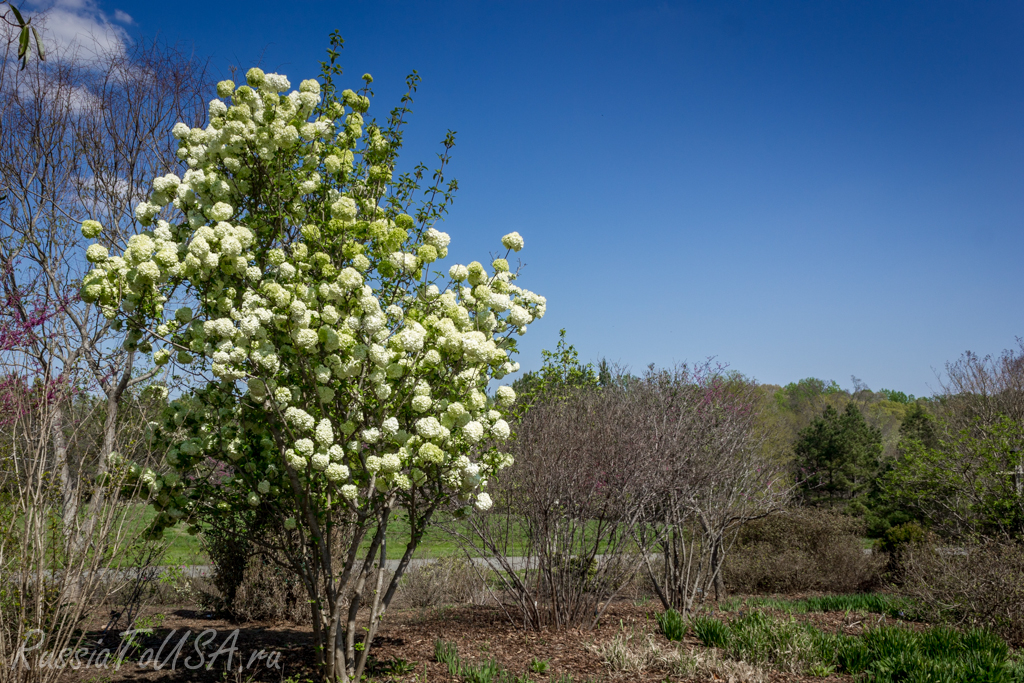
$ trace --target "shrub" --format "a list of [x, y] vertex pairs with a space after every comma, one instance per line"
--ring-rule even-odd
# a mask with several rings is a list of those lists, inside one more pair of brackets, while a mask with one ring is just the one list
[[875, 545], [875, 549], [888, 553], [895, 553], [910, 545], [919, 545], [928, 539], [927, 531], [917, 522], [912, 521], [889, 528], [883, 536]]
[[255, 555], [250, 557], [244, 568], [242, 580], [237, 587], [234, 600], [225, 606], [227, 611], [233, 618], [242, 623], [254, 621], [285, 621], [295, 623], [307, 622], [310, 617], [307, 593], [298, 578], [277, 564], [261, 556]]
[[861, 544], [862, 523], [853, 518], [822, 509], [796, 508], [780, 514], [749, 522], [742, 528], [732, 551], [726, 558], [724, 569], [726, 583], [732, 591], [744, 593], [771, 593], [810, 590], [832, 591], [841, 593], [867, 590], [880, 584], [885, 558], [878, 554], [865, 554]]
[[[546, 299], [519, 287], [506, 258], [524, 246], [519, 233], [508, 233], [489, 268], [476, 261], [438, 271], [451, 239], [434, 226], [446, 212], [458, 184], [439, 170], [427, 181], [415, 173], [393, 176], [408, 108], [399, 105], [389, 116], [363, 121], [370, 97], [336, 87], [338, 34], [332, 34], [331, 62], [322, 62], [321, 80], [304, 80], [294, 92], [286, 76], [250, 69], [244, 85], [220, 81], [206, 129], [176, 123], [177, 155], [189, 165], [181, 177], [170, 173], [153, 181], [153, 192], [134, 208], [139, 223], [154, 230], [133, 236], [124, 251], [112, 256], [92, 245], [94, 267], [85, 275], [80, 297], [128, 332], [123, 346], [193, 378], [149, 426], [154, 452], [165, 453], [166, 473], [130, 466], [157, 513], [148, 531], [155, 538], [183, 519], [215, 526], [227, 513], [243, 519], [265, 514], [277, 546], [254, 539], [265, 550], [277, 551], [309, 593], [315, 661], [320, 678], [359, 681], [382, 617], [394, 596], [405, 561], [383, 590], [374, 564], [386, 554], [386, 526], [401, 513], [410, 523], [403, 560], [411, 557], [437, 510], [456, 503], [464, 512], [493, 505], [484, 485], [513, 460], [497, 448], [511, 435], [502, 410], [516, 400], [512, 388], [499, 386], [493, 398], [484, 393], [490, 381], [517, 371], [511, 337], [545, 314]], [[442, 142], [441, 169], [449, 162], [454, 132]], [[367, 583], [375, 587], [369, 610], [359, 612]], [[100, 238], [101, 226], [87, 222], [82, 235]], [[335, 555], [333, 530], [346, 531]], [[420, 79], [414, 73], [407, 81], [411, 93]]]
[[1024, 548], [1019, 544], [990, 541], [957, 548], [951, 548], [928, 544], [905, 549], [899, 558], [902, 568], [900, 592], [920, 602], [924, 619], [935, 622], [988, 627], [1013, 644], [1019, 646], [1024, 643]]
[[439, 559], [416, 566], [405, 573], [398, 597], [403, 603], [413, 607], [423, 608], [446, 604], [462, 604], [474, 602], [486, 591], [484, 569], [475, 566], [471, 560], [463, 557], [451, 557]]

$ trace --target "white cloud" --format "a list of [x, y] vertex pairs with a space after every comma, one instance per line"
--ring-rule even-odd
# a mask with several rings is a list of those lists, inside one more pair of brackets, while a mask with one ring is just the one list
[[94, 0], [30, 0], [25, 7], [33, 13], [33, 23], [38, 25], [48, 52], [71, 50], [79, 53], [81, 57], [101, 58], [102, 56], [122, 53], [129, 38], [124, 28], [113, 23], [132, 24], [131, 16], [118, 10], [111, 21], [100, 9]]
[[127, 13], [119, 9], [115, 9], [113, 20], [117, 22], [126, 25], [134, 25], [134, 19]]

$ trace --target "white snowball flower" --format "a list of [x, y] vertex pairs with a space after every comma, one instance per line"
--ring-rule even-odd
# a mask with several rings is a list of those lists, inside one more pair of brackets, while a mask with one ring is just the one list
[[513, 232], [506, 235], [502, 238], [502, 242], [503, 246], [516, 252], [520, 251], [524, 245], [524, 241], [521, 235], [517, 232]]
[[510, 406], [516, 401], [516, 395], [514, 390], [509, 386], [501, 386], [496, 389], [495, 398], [499, 404], [505, 406]]
[[108, 252], [107, 248], [99, 244], [91, 244], [86, 251], [86, 259], [91, 263], [101, 263], [107, 260], [108, 256]]
[[429, 228], [425, 235], [425, 242], [430, 245], [440, 249], [446, 248], [450, 242], [450, 236], [446, 233], [437, 230], [433, 228]]
[[211, 220], [218, 221], [225, 221], [232, 217], [234, 210], [232, 206], [224, 202], [218, 202], [207, 210], [207, 215]]
[[298, 439], [294, 445], [295, 452], [304, 457], [308, 457], [312, 455], [315, 447], [312, 440], [304, 438], [305, 439]]
[[439, 438], [445, 434], [445, 430], [435, 417], [431, 416], [417, 420], [415, 426], [417, 433], [422, 437], [428, 439]]
[[465, 438], [471, 443], [476, 443], [484, 436], [484, 427], [477, 421], [469, 421], [462, 429]]
[[475, 505], [479, 510], [484, 511], [488, 510], [492, 507], [493, 503], [490, 496], [486, 492], [482, 492], [478, 494]]
[[401, 461], [398, 455], [394, 453], [388, 453], [381, 457], [380, 470], [386, 473], [394, 473], [401, 469]]
[[313, 417], [301, 409], [294, 407], [288, 407], [284, 413], [285, 420], [297, 428], [307, 431], [312, 430], [315, 425], [315, 421]]
[[333, 428], [330, 419], [324, 418], [317, 425], [315, 431], [315, 435], [317, 442], [323, 446], [328, 446], [332, 444], [334, 440]]
[[500, 440], [504, 440], [508, 438], [511, 432], [508, 423], [504, 420], [497, 420], [491, 428], [491, 432], [494, 437]]
[[346, 480], [349, 475], [349, 468], [343, 465], [335, 463], [331, 463], [327, 467], [325, 471], [326, 478], [330, 481], [335, 483]]
[[103, 229], [101, 224], [97, 221], [93, 220], [84, 220], [81, 225], [81, 231], [83, 236], [87, 239], [94, 239], [100, 235]]
[[326, 471], [331, 464], [329, 456], [325, 453], [317, 453], [312, 458], [312, 465], [315, 470], [320, 471]]

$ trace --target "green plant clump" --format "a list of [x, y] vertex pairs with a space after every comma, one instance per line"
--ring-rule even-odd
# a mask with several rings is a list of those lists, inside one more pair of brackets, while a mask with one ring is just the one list
[[[799, 624], [792, 618], [779, 621], [755, 609], [728, 624], [710, 617], [697, 617], [693, 623], [694, 633], [706, 646], [722, 648], [730, 658], [756, 665], [767, 664], [777, 670], [823, 676], [835, 673], [856, 675], [871, 683], [892, 683], [907, 681], [994, 683], [1024, 683], [1024, 663], [1014, 656], [1003, 639], [987, 629], [973, 628], [962, 631], [946, 626], [936, 626], [921, 632], [915, 632], [898, 625], [883, 625], [867, 631], [861, 636], [823, 632], [809, 625]], [[808, 601], [799, 601], [806, 611]]]
[[688, 625], [685, 619], [680, 613], [673, 609], [669, 609], [663, 613], [656, 615], [656, 617], [660, 630], [669, 641], [682, 641], [688, 630]]
[[711, 647], [726, 648], [729, 642], [730, 630], [729, 626], [718, 620], [710, 617], [698, 616], [693, 622], [693, 629], [696, 636], [705, 646]]

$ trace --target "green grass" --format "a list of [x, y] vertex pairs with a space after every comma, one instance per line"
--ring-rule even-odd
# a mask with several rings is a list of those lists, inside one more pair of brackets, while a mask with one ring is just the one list
[[[209, 564], [209, 558], [203, 551], [198, 537], [187, 534], [187, 525], [179, 524], [164, 531], [164, 541], [167, 545], [165, 552], [158, 562], [162, 565], [167, 566], [192, 565], [204, 565]], [[127, 531], [133, 535], [139, 535], [150, 525], [157, 513], [150, 505], [143, 503], [132, 504], [127, 519]]]
[[[473, 537], [466, 523], [457, 520], [453, 521], [438, 515], [427, 529], [416, 551], [416, 556], [431, 559], [462, 555], [463, 551], [457, 539], [438, 525], [451, 523], [456, 530], [471, 538]], [[403, 555], [410, 536], [409, 524], [404, 515], [396, 515], [389, 522], [386, 534], [388, 559], [400, 559]], [[520, 534], [519, 538], [514, 539], [511, 555], [519, 555], [527, 545], [522, 529], [517, 529]], [[363, 544], [364, 548], [368, 547], [373, 534], [371, 530]], [[477, 553], [476, 556], [485, 556], [489, 553]]]
[[[165, 566], [194, 565], [206, 565], [211, 561], [201, 547], [200, 538], [188, 534], [186, 525], [178, 524], [166, 530], [163, 537], [168, 547], [159, 562]], [[434, 559], [462, 555], [458, 540], [435, 524], [429, 526], [416, 551], [417, 557]], [[387, 559], [399, 559], [403, 556], [410, 534], [408, 522], [404, 516], [398, 514], [389, 521], [387, 533]], [[133, 504], [127, 520], [127, 531], [133, 535], [141, 534], [151, 523], [156, 513], [147, 503]], [[514, 542], [513, 554], [520, 554], [527, 544], [524, 536]], [[464, 523], [454, 522], [458, 528], [468, 534], [468, 528]], [[362, 543], [364, 548], [369, 547], [369, 538]], [[439, 517], [436, 522], [448, 521]], [[367, 535], [372, 538], [372, 530]]]

